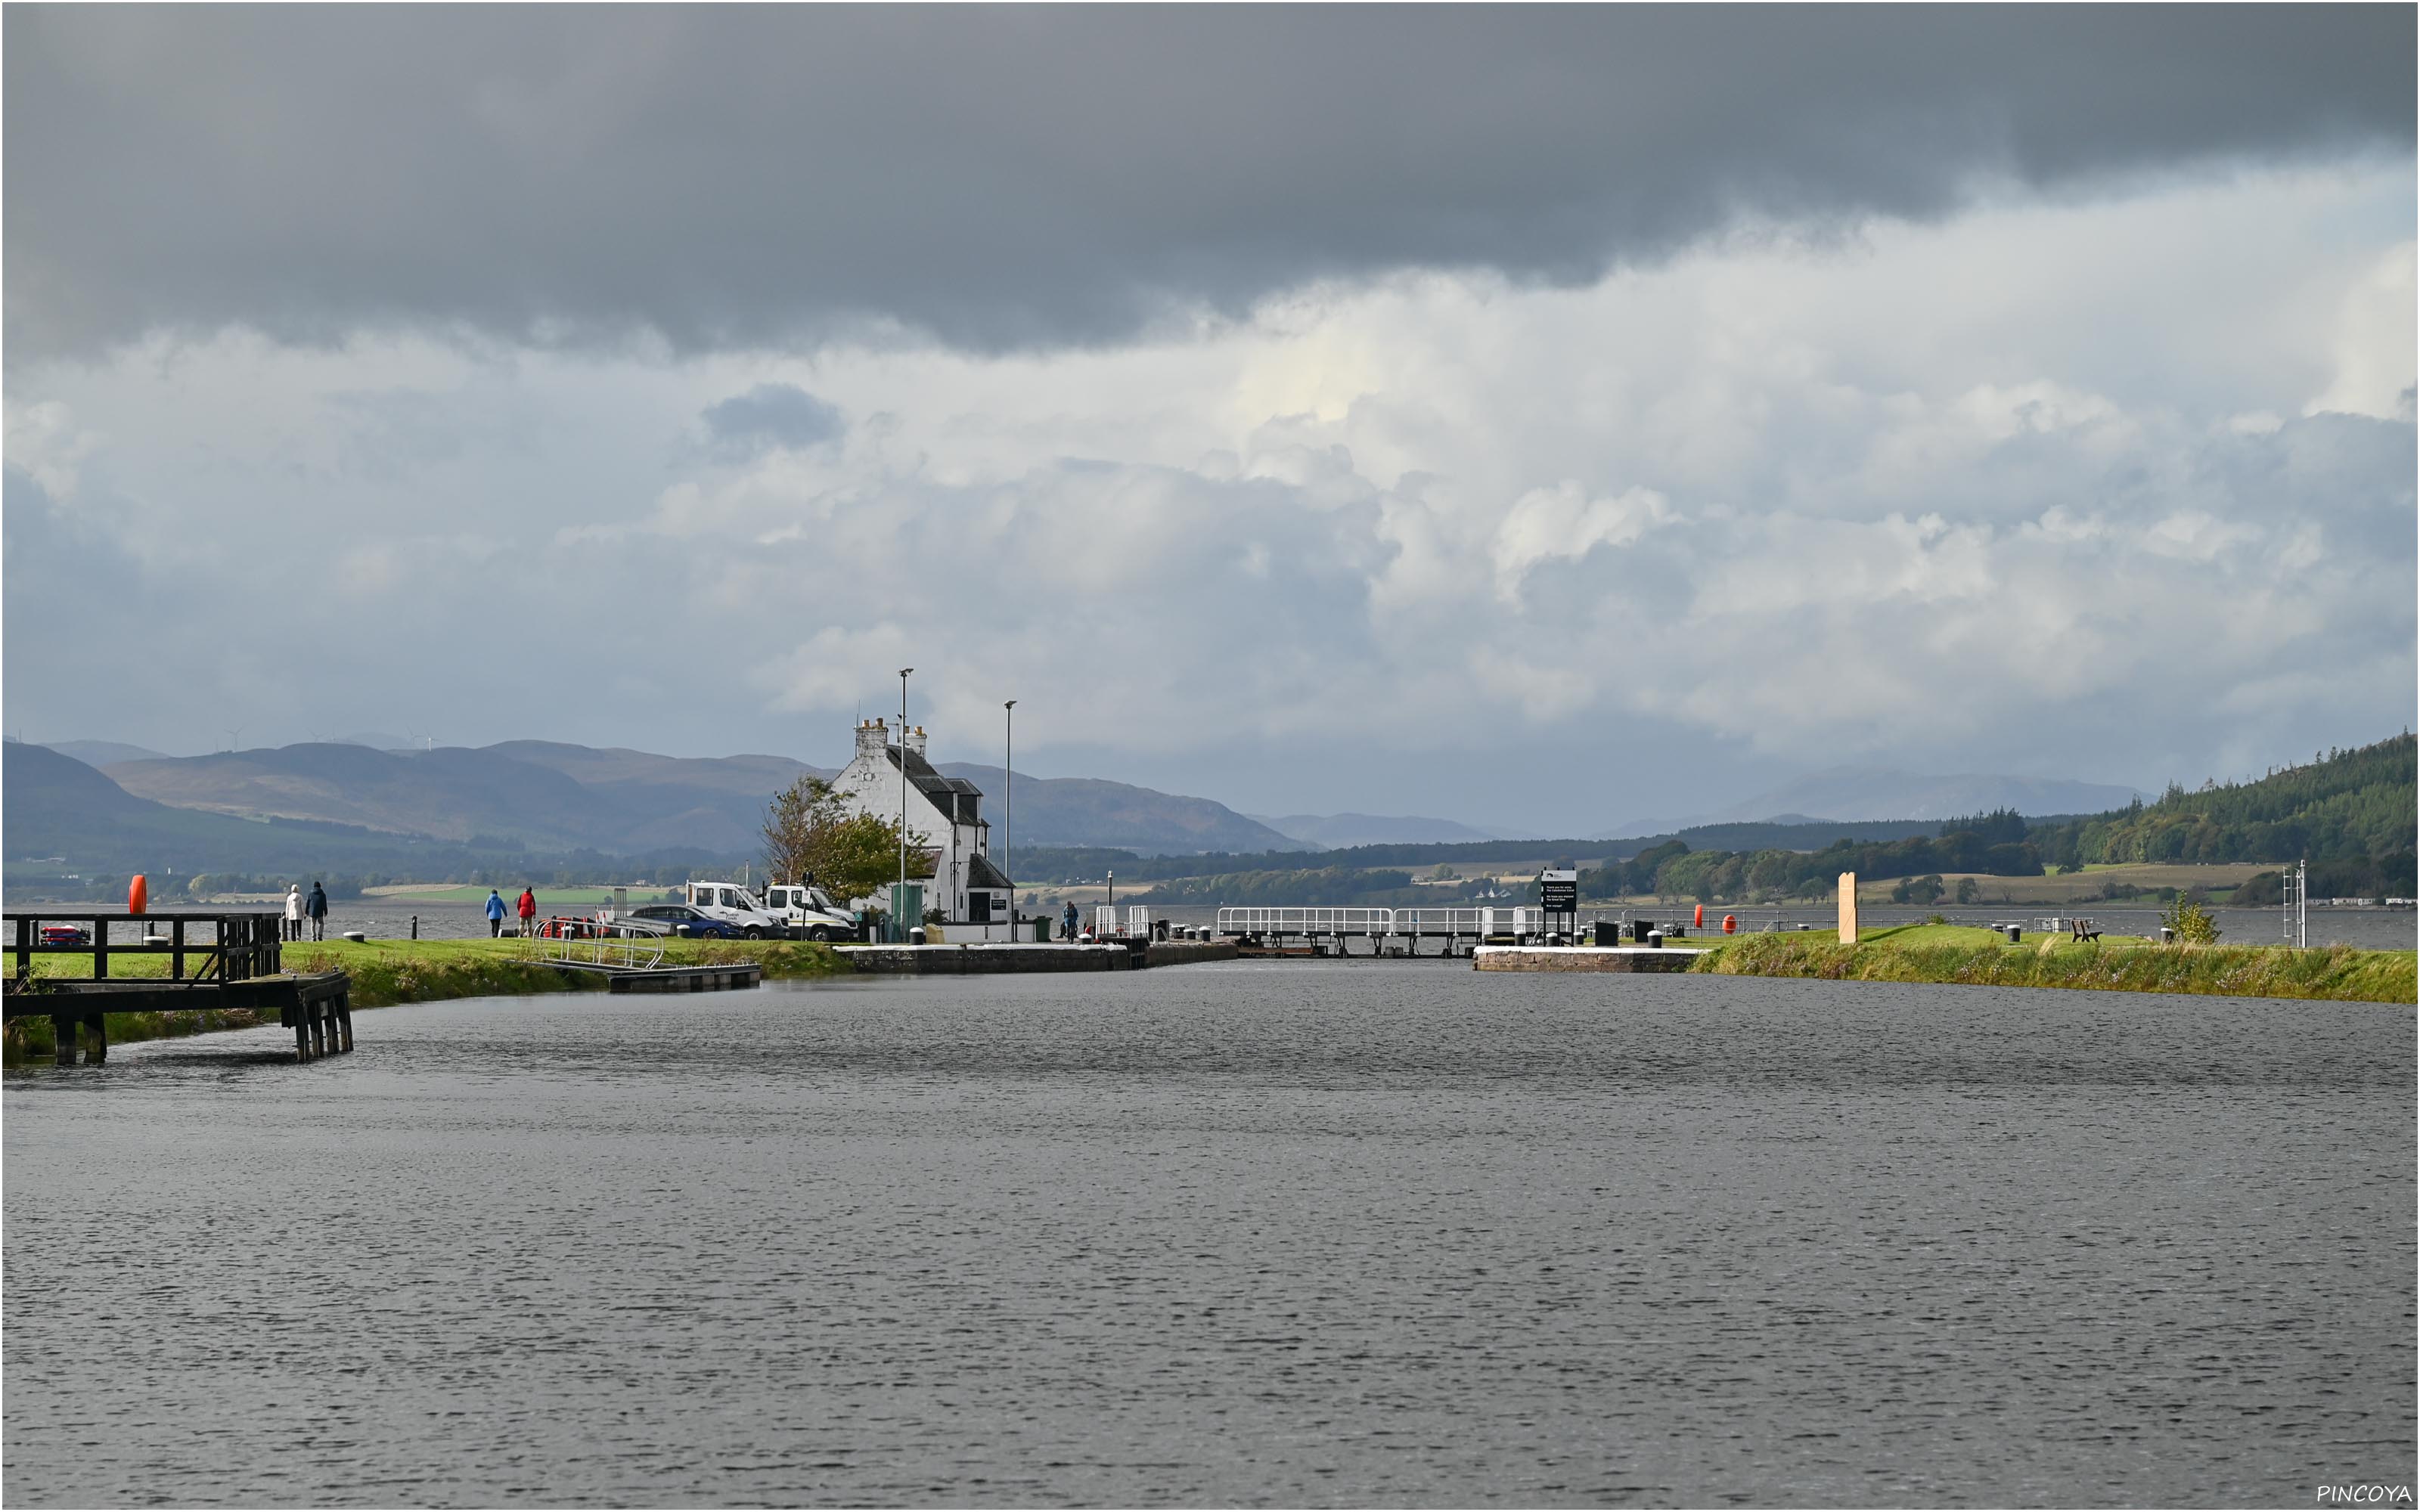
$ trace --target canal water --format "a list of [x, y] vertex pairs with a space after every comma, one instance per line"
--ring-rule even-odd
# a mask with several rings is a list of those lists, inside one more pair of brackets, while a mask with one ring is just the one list
[[116, 1047], [106, 1068], [22, 1068], [5, 1080], [5, 1477], [12, 1505], [380, 1504], [2307, 1504], [2319, 1484], [2414, 1480], [2414, 1028], [2411, 1007], [1686, 977], [1488, 976], [1429, 964], [1249, 962], [1128, 974], [799, 985], [681, 999], [562, 996], [416, 1005], [361, 1015], [355, 1055], [298, 1067], [273, 1029]]

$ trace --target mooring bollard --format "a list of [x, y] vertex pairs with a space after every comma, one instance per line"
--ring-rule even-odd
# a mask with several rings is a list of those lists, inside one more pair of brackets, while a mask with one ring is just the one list
[[416, 914], [411, 917], [411, 938], [415, 941], [419, 938], [418, 926], [418, 919]]
[[1652, 949], [1660, 949], [1664, 942], [1664, 934], [1659, 931], [1650, 931], [1646, 936], [1646, 945]]

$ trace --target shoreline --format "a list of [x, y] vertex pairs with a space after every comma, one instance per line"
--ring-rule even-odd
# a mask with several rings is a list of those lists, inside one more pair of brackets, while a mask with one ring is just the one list
[[[2131, 938], [2080, 945], [2057, 938], [2010, 946], [1979, 930], [1957, 930], [1946, 939], [1938, 928], [1904, 926], [1845, 947], [1830, 934], [1808, 932], [1692, 939], [1688, 974], [1943, 985], [1992, 986], [2412, 1005], [2420, 989], [2420, 954], [2337, 946], [2298, 950], [2265, 945], [2159, 946]], [[344, 970], [351, 979], [354, 1011], [458, 998], [605, 991], [604, 980], [521, 957], [520, 940], [507, 940], [311, 942], [287, 948], [286, 964], [297, 971]], [[666, 963], [696, 965], [754, 964], [768, 980], [810, 980], [853, 975], [851, 964], [832, 948], [809, 942], [737, 943], [669, 942]], [[200, 1009], [106, 1014], [112, 1044], [263, 1026], [278, 1022], [274, 1010]], [[48, 1059], [53, 1050], [49, 1018], [33, 1016], [8, 1021], [0, 1061]], [[1905, 942], [1890, 938], [1907, 929], [1926, 929], [1928, 937]], [[66, 965], [82, 957], [44, 957]]]

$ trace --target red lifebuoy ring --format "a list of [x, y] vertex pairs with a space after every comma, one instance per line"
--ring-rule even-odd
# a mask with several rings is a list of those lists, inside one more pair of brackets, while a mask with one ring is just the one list
[[1702, 928], [1705, 921], [1705, 909], [1703, 903], [1699, 903], [1695, 908], [1693, 922], [1693, 927]]
[[146, 913], [147, 905], [147, 883], [145, 875], [139, 873], [132, 876], [128, 896], [128, 908], [131, 915], [140, 916]]
[[1736, 933], [1737, 922], [1734, 915], [1726, 914], [1722, 920], [1722, 929], [1724, 933], [1729, 934]]

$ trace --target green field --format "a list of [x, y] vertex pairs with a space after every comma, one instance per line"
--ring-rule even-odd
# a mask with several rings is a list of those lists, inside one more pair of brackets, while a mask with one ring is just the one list
[[2420, 956], [2409, 950], [2363, 950], [2341, 947], [2297, 950], [2279, 946], [2162, 946], [2135, 936], [2112, 936], [2081, 945], [2059, 933], [2011, 944], [1993, 931], [1955, 926], [1916, 925], [1864, 933], [1856, 945], [1843, 945], [1829, 932], [1766, 933], [1717, 941], [1689, 967], [1699, 973], [1917, 983], [2014, 986], [2369, 1002], [2412, 1006], [2420, 991]]

